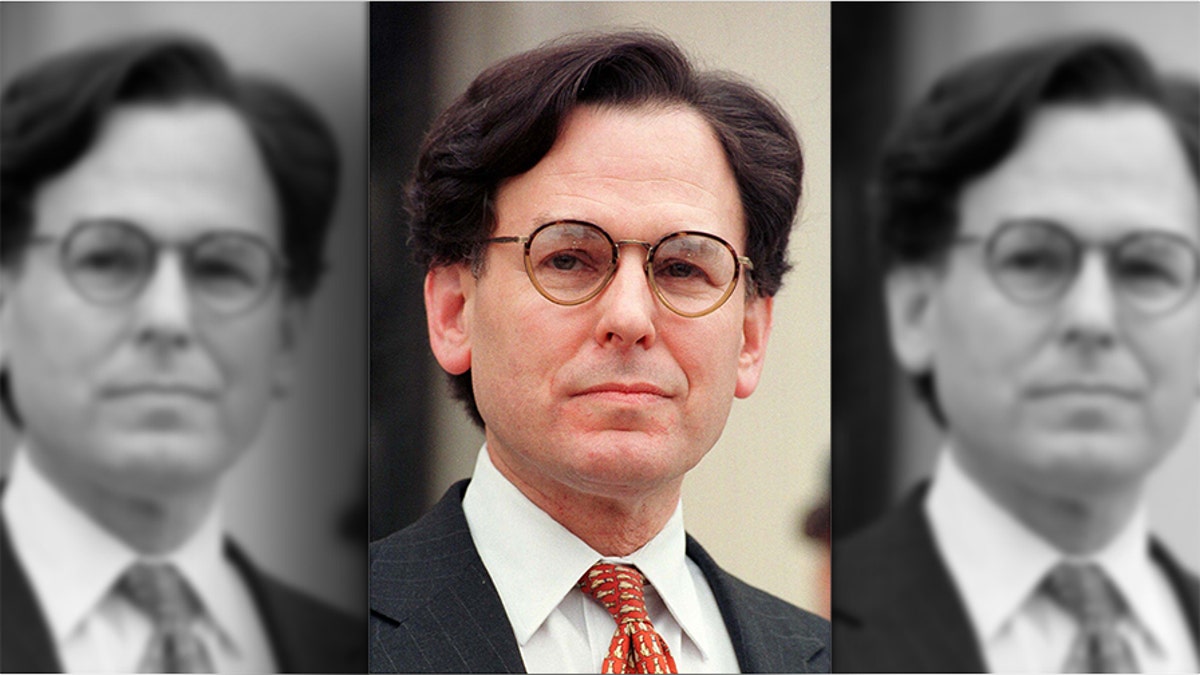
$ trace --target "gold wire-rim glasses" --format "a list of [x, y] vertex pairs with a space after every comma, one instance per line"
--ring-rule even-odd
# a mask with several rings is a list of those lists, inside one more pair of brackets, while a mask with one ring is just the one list
[[[753, 263], [748, 257], [738, 255], [733, 246], [720, 237], [707, 232], [687, 230], [670, 233], [652, 243], [646, 241], [629, 239], [615, 240], [602, 228], [590, 222], [571, 219], [561, 219], [542, 224], [528, 235], [519, 235], [489, 238], [480, 243], [487, 244], [519, 243], [523, 245], [524, 265], [527, 276], [537, 291], [549, 301], [562, 306], [575, 306], [585, 303], [601, 294], [616, 276], [620, 247], [627, 245], [637, 245], [643, 247], [647, 253], [642, 269], [654, 294], [664, 306], [674, 313], [687, 318], [698, 318], [714, 312], [725, 304], [737, 286], [743, 267], [750, 271], [754, 269]], [[599, 283], [590, 291], [578, 299], [566, 300], [556, 297], [538, 281], [531, 254], [532, 244], [539, 234], [549, 228], [561, 225], [572, 225], [585, 227], [599, 233], [610, 244], [611, 256], [607, 271]], [[672, 303], [655, 279], [653, 262], [662, 245], [674, 239], [688, 236], [697, 236], [717, 242], [727, 250], [734, 262], [732, 277], [719, 298], [709, 307], [701, 311], [691, 312], [683, 310]]]

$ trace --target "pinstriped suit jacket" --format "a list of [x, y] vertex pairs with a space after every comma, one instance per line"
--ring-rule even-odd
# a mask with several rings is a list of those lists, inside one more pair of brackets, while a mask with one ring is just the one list
[[[963, 603], [949, 571], [939, 555], [922, 505], [927, 489], [923, 487], [914, 492], [899, 509], [862, 532], [835, 543], [833, 578], [833, 611], [834, 641], [837, 651], [836, 672], [882, 672], [986, 672], [986, 662]], [[1152, 542], [1152, 556], [1165, 572], [1183, 607], [1193, 638], [1200, 654], [1200, 581], [1182, 568], [1158, 542]]]
[[[468, 481], [461, 481], [453, 486], [431, 512], [411, 526], [372, 544], [370, 554], [370, 671], [375, 672], [524, 672], [523, 661], [501, 600], [475, 548], [461, 507]], [[743, 672], [828, 672], [831, 666], [829, 625], [827, 621], [756, 589], [721, 570], [695, 541], [688, 537], [687, 555], [701, 568], [716, 598]]]
[[[281, 672], [362, 673], [366, 665], [366, 651], [363, 639], [365, 626], [361, 618], [348, 616], [276, 581], [255, 567], [239, 548], [228, 542], [225, 553], [244, 578], [258, 608], [269, 638], [277, 665]], [[0, 518], [0, 672], [35, 673], [62, 672], [53, 637], [26, 575], [13, 550], [4, 521]]]

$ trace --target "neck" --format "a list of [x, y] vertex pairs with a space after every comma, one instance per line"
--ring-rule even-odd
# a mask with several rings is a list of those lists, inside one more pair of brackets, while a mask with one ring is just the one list
[[198, 531], [216, 503], [216, 486], [206, 486], [201, 489], [152, 491], [133, 493], [97, 481], [89, 480], [69, 471], [61, 471], [50, 462], [42, 461], [36, 454], [29, 459], [38, 471], [78, 508], [114, 536], [131, 548], [145, 555], [164, 554], [176, 550]]
[[1067, 491], [1054, 492], [1043, 486], [1033, 486], [994, 480], [960, 455], [956, 457], [966, 474], [1006, 510], [1032, 531], [1055, 546], [1061, 552], [1073, 555], [1088, 555], [1100, 550], [1113, 541], [1128, 524], [1135, 513], [1141, 500], [1140, 485], [1120, 489]]
[[540, 509], [603, 556], [621, 557], [630, 555], [652, 540], [664, 527], [675, 511], [680, 498], [682, 478], [655, 489], [616, 497], [571, 488], [551, 480], [533, 481], [527, 480], [500, 457], [489, 449], [489, 455], [496, 469]]

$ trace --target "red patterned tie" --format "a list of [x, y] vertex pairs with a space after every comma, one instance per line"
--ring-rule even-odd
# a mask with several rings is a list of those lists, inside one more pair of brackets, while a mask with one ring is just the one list
[[126, 572], [119, 585], [122, 592], [154, 622], [154, 633], [139, 666], [140, 673], [212, 673], [216, 671], [204, 645], [191, 626], [200, 612], [199, 602], [180, 573], [173, 565], [137, 563]]
[[1136, 673], [1140, 671], [1130, 645], [1117, 629], [1118, 622], [1128, 611], [1120, 594], [1102, 569], [1094, 564], [1076, 564], [1062, 563], [1049, 573], [1044, 583], [1046, 593], [1076, 619], [1080, 629], [1062, 672], [1067, 673]]
[[579, 585], [583, 592], [599, 601], [609, 612], [618, 624], [601, 669], [601, 673], [677, 673], [676, 665], [665, 642], [654, 628], [648, 617], [644, 596], [644, 577], [635, 567], [600, 562], [592, 566], [580, 580]]

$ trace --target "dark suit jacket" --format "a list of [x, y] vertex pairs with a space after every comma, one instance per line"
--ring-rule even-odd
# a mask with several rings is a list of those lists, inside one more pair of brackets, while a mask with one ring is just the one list
[[[365, 626], [363, 622], [335, 610], [269, 577], [256, 568], [236, 546], [230, 543], [226, 551], [235, 566], [242, 574], [259, 609], [280, 672], [364, 672], [366, 667]], [[0, 518], [0, 672], [62, 672], [52, 635], [26, 575], [16, 557], [4, 522]]]
[[[833, 574], [833, 622], [837, 672], [986, 672], [986, 660], [976, 639], [963, 601], [949, 571], [938, 552], [923, 508], [925, 489], [921, 487], [902, 506], [862, 532], [835, 543]], [[1200, 580], [1183, 569], [1158, 542], [1153, 542], [1152, 557], [1162, 566], [1179, 598], [1200, 651]]]
[[[461, 481], [453, 486], [431, 512], [411, 526], [372, 544], [370, 555], [370, 671], [375, 672], [524, 672], [522, 656], [498, 593], [475, 548], [461, 505], [468, 481]], [[827, 621], [756, 589], [721, 570], [694, 539], [688, 538], [687, 554], [703, 572], [715, 596], [743, 672], [828, 672], [830, 667], [829, 626]]]

